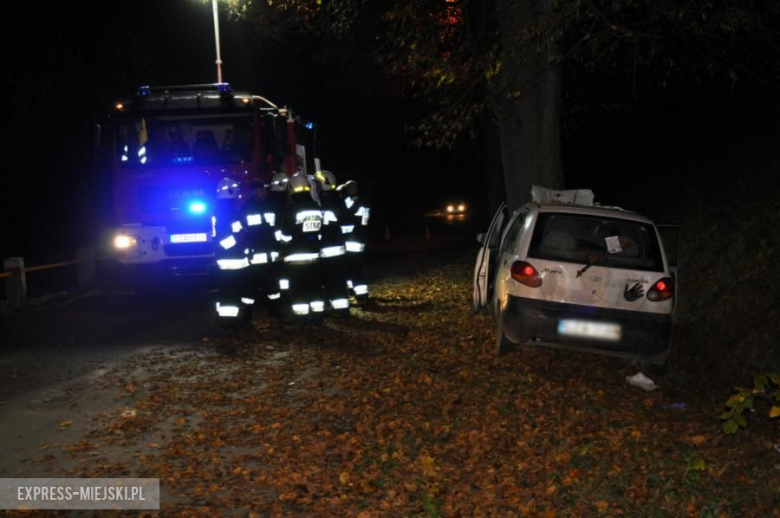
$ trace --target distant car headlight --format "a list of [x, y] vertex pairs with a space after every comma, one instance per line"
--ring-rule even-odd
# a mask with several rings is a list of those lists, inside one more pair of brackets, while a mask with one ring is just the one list
[[465, 204], [460, 204], [458, 207], [458, 211], [461, 212], [463, 212], [467, 209], [466, 208]]
[[124, 250], [128, 249], [137, 245], [137, 241], [135, 237], [126, 235], [117, 235], [114, 240], [114, 247], [120, 250]]
[[448, 205], [446, 209], [448, 213], [450, 213], [454, 212], [455, 208], [453, 205]]

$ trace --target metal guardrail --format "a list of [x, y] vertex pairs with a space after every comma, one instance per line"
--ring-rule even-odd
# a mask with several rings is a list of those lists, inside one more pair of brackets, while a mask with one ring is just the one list
[[110, 255], [106, 256], [96, 257], [94, 248], [81, 248], [76, 250], [77, 259], [49, 264], [25, 267], [24, 259], [19, 257], [6, 258], [3, 262], [4, 272], [0, 272], [0, 278], [5, 278], [7, 302], [11, 308], [21, 308], [27, 303], [27, 273], [37, 272], [70, 266], [77, 266], [77, 285], [79, 291], [86, 291], [93, 288], [96, 284], [96, 261], [112, 258]]

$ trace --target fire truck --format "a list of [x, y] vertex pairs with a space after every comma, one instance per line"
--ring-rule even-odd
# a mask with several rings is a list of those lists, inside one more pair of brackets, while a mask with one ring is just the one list
[[300, 170], [313, 175], [319, 168], [319, 160], [315, 155], [316, 134], [314, 124], [294, 115], [291, 109], [279, 107], [262, 96], [232, 90], [228, 83], [207, 85], [140, 87], [133, 98], [117, 102], [108, 121], [106, 136], [113, 148], [109, 162], [112, 180], [113, 244], [118, 262], [138, 273], [171, 274], [175, 276], [207, 274], [214, 267], [212, 215], [217, 184], [224, 177], [235, 179], [242, 187], [243, 199], [236, 200], [239, 205], [246, 200], [249, 183], [255, 179], [268, 182], [273, 174], [281, 171], [289, 175]]

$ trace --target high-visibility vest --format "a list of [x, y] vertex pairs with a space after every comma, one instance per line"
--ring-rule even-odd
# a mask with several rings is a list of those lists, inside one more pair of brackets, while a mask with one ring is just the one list
[[340, 199], [333, 193], [327, 193], [320, 198], [323, 215], [323, 224], [320, 254], [322, 258], [329, 258], [342, 256], [346, 253], [345, 242], [345, 235], [342, 228], [342, 222], [344, 215], [343, 206]]
[[217, 200], [217, 209], [212, 217], [212, 232], [215, 256], [219, 270], [238, 270], [248, 266], [247, 251], [244, 236], [244, 226], [232, 200]]
[[365, 251], [366, 228], [368, 225], [370, 217], [370, 209], [366, 203], [358, 196], [345, 196], [343, 200], [344, 210], [347, 215], [344, 219], [341, 227], [345, 237], [345, 245], [347, 252], [359, 253]]
[[245, 229], [247, 246], [249, 250], [248, 256], [251, 264], [263, 264], [276, 261], [279, 257], [279, 247], [274, 235], [277, 225], [277, 215], [272, 209], [270, 204], [259, 200], [251, 199], [244, 204], [240, 211], [241, 222]]
[[280, 225], [275, 231], [275, 237], [282, 247], [284, 262], [290, 264], [297, 264], [314, 262], [319, 259], [320, 250], [321, 232], [323, 225], [323, 214], [318, 205], [313, 201], [308, 193], [293, 194], [292, 202], [286, 208], [280, 220]]

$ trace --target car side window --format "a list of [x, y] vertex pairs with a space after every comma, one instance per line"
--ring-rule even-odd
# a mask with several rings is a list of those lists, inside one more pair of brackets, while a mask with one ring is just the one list
[[502, 252], [511, 252], [519, 235], [523, 228], [524, 223], [528, 214], [528, 210], [523, 210], [516, 217], [507, 231], [502, 244], [501, 249]]

